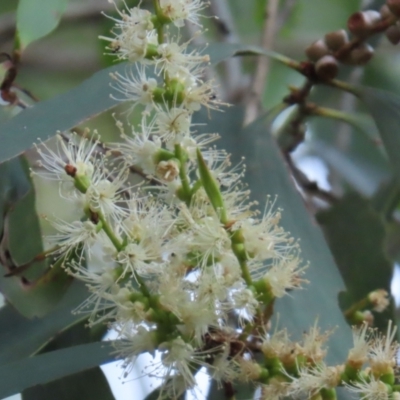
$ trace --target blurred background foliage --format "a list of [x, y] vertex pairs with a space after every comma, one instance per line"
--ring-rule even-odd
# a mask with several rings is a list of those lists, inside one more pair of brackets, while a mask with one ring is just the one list
[[[257, 199], [262, 201], [266, 193], [279, 196], [278, 204], [289, 210], [284, 223], [305, 244], [304, 259], [322, 264], [314, 276], [317, 280], [314, 284], [323, 304], [320, 309], [335, 308], [338, 295], [344, 310], [372, 290], [380, 288], [390, 289], [394, 263], [400, 261], [400, 190], [393, 162], [389, 162], [380, 135], [384, 120], [378, 128], [368, 111], [375, 107], [385, 107], [386, 95], [378, 105], [370, 97], [369, 109], [352, 95], [327, 86], [318, 86], [309, 99], [318, 105], [344, 111], [353, 116], [355, 123], [351, 124], [332, 118], [308, 117], [305, 122], [305, 138], [294, 152], [281, 147], [282, 155], [270, 135], [279, 131], [279, 119], [270, 128], [254, 125], [242, 130], [239, 108], [208, 120], [208, 114], [198, 118], [209, 121], [209, 131], [221, 132], [223, 146], [233, 153], [234, 159], [246, 154], [249, 170], [249, 183]], [[104, 43], [97, 37], [108, 34], [113, 23], [100, 12], [115, 16], [115, 7], [105, 0], [55, 0], [43, 6], [58, 7], [60, 22], [43, 37], [34, 28], [40, 28], [43, 9], [39, 1], [7, 0], [0, 2], [0, 78], [5, 76], [8, 67], [6, 54], [11, 54], [16, 45], [23, 49], [14, 88], [25, 103], [33, 105], [36, 101], [22, 92], [26, 89], [39, 102], [51, 99], [78, 86], [96, 72], [116, 64], [112, 58], [104, 54]], [[296, 60], [305, 60], [304, 49], [312, 42], [335, 30], [346, 28], [346, 21], [353, 12], [366, 8], [378, 9], [385, 1], [337, 0], [280, 0], [272, 49]], [[33, 332], [25, 350], [15, 358], [0, 347], [0, 367], [28, 356], [64, 347], [98, 340], [104, 332], [81, 334], [83, 321], [70, 319], [68, 311], [82, 299], [82, 289], [73, 284], [68, 291], [69, 283], [65, 277], [57, 280], [56, 292], [67, 294], [50, 314], [51, 320], [29, 319], [29, 332]], [[239, 43], [246, 45], [260, 44], [265, 22], [267, 0], [211, 0], [210, 14], [217, 14], [221, 19], [206, 18], [207, 33], [193, 41], [200, 44], [208, 42]], [[373, 38], [375, 57], [364, 67], [342, 67], [339, 78], [352, 84], [384, 89], [400, 96], [399, 48], [390, 44], [382, 35]], [[239, 107], [246, 105], [247, 94], [259, 57], [252, 56], [232, 59], [210, 70], [219, 83], [222, 99]], [[35, 181], [36, 195], [28, 182], [21, 182], [36, 200], [37, 214], [33, 205], [21, 207], [31, 212], [19, 218], [31, 218], [34, 224], [40, 223], [45, 234], [52, 230], [38, 215], [45, 213], [65, 218], [75, 212], [60, 200], [55, 187]], [[289, 94], [289, 86], [300, 86], [305, 79], [298, 73], [271, 59], [262, 98], [263, 109], [269, 110]], [[98, 130], [104, 141], [117, 140], [119, 135], [110, 111], [80, 125]], [[2, 340], [10, 348], [19, 347], [11, 338], [27, 328], [12, 308], [3, 307], [0, 321], [12, 321], [4, 331]], [[13, 184], [15, 168], [8, 166], [1, 171], [3, 215], [14, 200], [4, 188]], [[400, 102], [393, 98], [392, 118], [384, 129], [392, 133], [395, 144], [400, 131]], [[18, 107], [5, 106], [0, 108], [0, 141], [9, 121], [21, 111]], [[55, 398], [54, 386], [44, 385], [41, 389], [25, 391], [23, 398]], [[298, 326], [304, 315], [298, 317], [288, 298], [281, 307], [291, 328]], [[251, 137], [263, 140], [265, 154], [255, 154], [254, 145], [247, 150], [245, 140]], [[97, 375], [101, 371], [93, 367], [85, 372], [88, 381], [107, 386]], [[12, 305], [15, 299], [6, 295], [13, 290], [7, 278], [1, 277], [0, 287]], [[22, 32], [29, 25], [18, 15], [23, 3], [27, 9], [23, 17], [32, 21], [33, 31]], [[326, 247], [327, 242], [346, 286], [345, 290], [336, 271], [332, 272], [329, 268], [336, 268]], [[390, 310], [376, 321], [383, 328], [395, 310]], [[311, 302], [310, 295], [304, 294], [297, 304], [305, 307]], [[77, 386], [82, 376], [71, 375], [67, 386]], [[29, 164], [35, 165], [36, 157], [35, 150], [26, 153]], [[53, 335], [64, 328], [67, 332], [50, 345]], [[326, 244], [315, 224], [314, 215], [325, 232]], [[303, 195], [297, 198], [292, 184], [291, 173], [295, 176], [297, 191]], [[10, 235], [17, 243], [23, 234], [20, 230]], [[181, 33], [188, 38], [196, 29], [189, 27]], [[129, 117], [133, 123], [139, 119], [136, 109]], [[344, 326], [337, 311], [332, 311], [340, 326]], [[113, 398], [108, 389], [103, 389], [103, 398]], [[136, 6], [138, 1], [126, 0], [128, 7]], [[144, 0], [142, 6], [151, 8], [151, 1]], [[36, 311], [28, 310], [27, 317], [38, 315]], [[325, 287], [324, 279], [337, 283]], [[35, 243], [33, 253], [43, 245]], [[118, 106], [118, 112], [126, 110], [126, 106]], [[24, 224], [17, 220], [10, 227]], [[76, 394], [71, 392], [69, 398], [77, 399]], [[304, 171], [309, 178], [303, 176], [297, 168]], [[72, 324], [74, 328], [71, 332], [66, 328]], [[2, 221], [3, 230], [8, 221]], [[322, 175], [323, 179], [314, 184]]]

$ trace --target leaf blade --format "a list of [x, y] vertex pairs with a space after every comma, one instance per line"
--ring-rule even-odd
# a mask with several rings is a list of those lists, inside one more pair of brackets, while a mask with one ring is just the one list
[[60, 19], [67, 6], [68, 0], [19, 0], [16, 16], [17, 31], [20, 43], [23, 49], [33, 42], [47, 35], [58, 26]]
[[44, 384], [69, 375], [83, 371], [88, 369], [114, 360], [113, 356], [109, 355], [112, 351], [112, 346], [106, 342], [97, 342], [88, 344], [76, 346], [47, 353], [7, 364], [0, 365], [0, 375], [2, 378], [2, 382], [0, 386], [0, 398], [6, 397], [22, 391], [38, 384]]

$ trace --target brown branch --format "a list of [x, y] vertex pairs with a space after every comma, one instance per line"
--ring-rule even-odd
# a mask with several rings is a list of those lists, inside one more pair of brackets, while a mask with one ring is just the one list
[[[258, 57], [257, 62], [256, 71], [253, 79], [245, 112], [244, 125], [248, 124], [255, 120], [262, 108], [262, 97], [265, 90], [265, 85], [270, 68], [270, 59], [266, 57]], [[277, 30], [277, 17], [279, 0], [268, 0], [266, 8], [266, 12], [264, 28], [262, 39], [262, 47], [271, 50], [273, 46]]]

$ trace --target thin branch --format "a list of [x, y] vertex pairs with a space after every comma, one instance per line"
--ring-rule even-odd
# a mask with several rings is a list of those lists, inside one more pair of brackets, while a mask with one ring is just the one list
[[278, 26], [278, 30], [282, 29], [285, 23], [291, 15], [296, 4], [297, 0], [286, 0], [280, 12], [279, 11], [277, 26]]
[[[265, 85], [270, 68], [270, 60], [266, 57], [258, 57], [256, 70], [249, 95], [249, 101], [248, 101], [245, 113], [244, 124], [246, 125], [255, 120], [261, 110], [262, 98], [265, 89]], [[266, 16], [262, 40], [262, 47], [267, 49], [272, 50], [277, 30], [277, 20], [279, 0], [269, 0], [267, 3], [266, 12]]]
[[339, 201], [338, 199], [332, 192], [321, 189], [315, 181], [311, 181], [294, 163], [289, 153], [284, 154], [289, 167], [291, 171], [292, 175], [296, 182], [304, 192], [312, 196], [320, 199], [331, 205]]

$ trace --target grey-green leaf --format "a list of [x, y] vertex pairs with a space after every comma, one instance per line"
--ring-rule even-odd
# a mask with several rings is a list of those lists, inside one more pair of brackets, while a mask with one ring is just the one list
[[56, 28], [69, 0], [19, 0], [17, 11], [17, 31], [22, 50], [31, 43], [45, 36]]
[[115, 399], [112, 393], [107, 380], [99, 367], [96, 367], [80, 373], [71, 375], [44, 385], [39, 385], [25, 390], [22, 396], [22, 400], [86, 400], [90, 399], [103, 400], [113, 400]]
[[114, 360], [114, 356], [111, 354], [113, 350], [112, 346], [106, 342], [98, 342], [71, 347], [47, 353], [7, 364], [0, 365], [0, 374], [1, 378], [0, 389], [0, 398], [6, 397], [24, 390], [35, 385], [47, 383], [71, 374], [77, 373], [94, 367]]
[[[356, 193], [350, 193], [330, 209], [318, 214], [318, 220], [324, 229], [328, 241], [346, 285], [347, 291], [346, 296], [342, 296], [343, 306], [347, 308], [364, 298], [370, 292], [377, 289], [385, 289], [389, 294], [393, 267], [384, 251], [386, 232], [383, 217], [373, 208], [371, 202]], [[384, 313], [375, 315], [375, 325], [384, 330], [388, 320], [394, 318], [394, 311], [391, 305]]]
[[71, 286], [67, 293], [54, 310], [43, 318], [28, 319], [24, 317], [10, 305], [8, 304], [0, 309], [0, 325], [2, 328], [0, 331], [0, 365], [23, 359], [36, 353], [56, 335], [77, 322], [86, 318], [85, 316], [72, 314], [71, 310], [75, 308], [88, 297], [88, 291], [83, 283], [74, 282]]
[[377, 126], [382, 140], [383, 145], [396, 175], [400, 179], [400, 100], [400, 96], [386, 91], [367, 87], [357, 87], [356, 92], [361, 101], [365, 103]]

